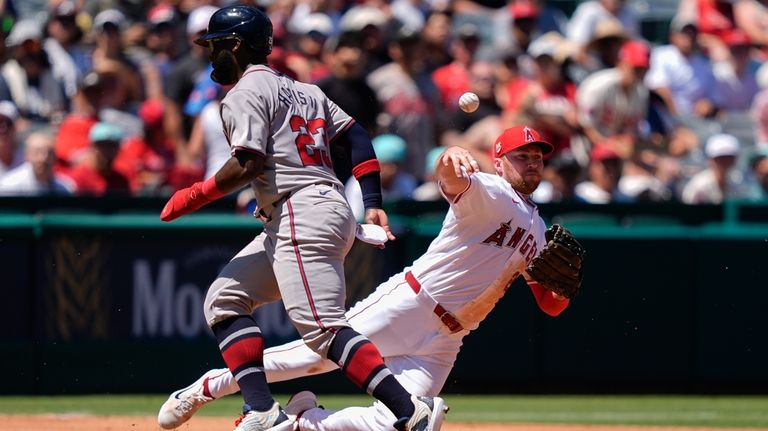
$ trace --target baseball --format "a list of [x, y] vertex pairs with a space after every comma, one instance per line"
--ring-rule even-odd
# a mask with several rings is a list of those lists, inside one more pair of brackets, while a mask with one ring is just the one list
[[475, 93], [471, 92], [466, 92], [460, 96], [459, 101], [459, 106], [462, 111], [469, 113], [474, 112], [478, 107], [480, 102], [478, 97]]

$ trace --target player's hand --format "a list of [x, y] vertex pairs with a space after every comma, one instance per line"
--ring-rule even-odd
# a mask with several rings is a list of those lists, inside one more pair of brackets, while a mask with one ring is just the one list
[[166, 204], [162, 211], [160, 216], [161, 220], [168, 222], [187, 214], [194, 212], [211, 201], [202, 194], [202, 182], [197, 182], [190, 187], [178, 190], [172, 196]]
[[[391, 231], [388, 220], [388, 217], [386, 213], [383, 209], [374, 208], [370, 208], [365, 210], [364, 221], [365, 223], [374, 224], [379, 226], [383, 228], [387, 234], [388, 240], [395, 240], [396, 238]], [[380, 248], [384, 248], [383, 244]]]
[[468, 175], [476, 172], [480, 172], [480, 168], [478, 163], [470, 153], [469, 150], [456, 146], [447, 149], [443, 154], [440, 161], [443, 165], [447, 167], [452, 164], [456, 177], [461, 178], [465, 176], [464, 172], [462, 172], [462, 167], [466, 171], [466, 175]]

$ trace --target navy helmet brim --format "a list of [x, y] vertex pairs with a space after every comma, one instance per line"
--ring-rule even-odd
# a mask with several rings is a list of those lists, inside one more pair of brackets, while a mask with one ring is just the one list
[[194, 43], [198, 45], [207, 47], [210, 40], [226, 38], [241, 38], [238, 34], [230, 32], [209, 32], [195, 40]]

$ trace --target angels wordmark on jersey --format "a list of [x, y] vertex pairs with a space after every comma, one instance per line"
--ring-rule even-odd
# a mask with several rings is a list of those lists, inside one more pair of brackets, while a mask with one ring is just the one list
[[536, 255], [539, 250], [532, 234], [524, 235], [528, 232], [524, 228], [517, 226], [513, 234], [506, 240], [512, 228], [513, 218], [508, 221], [501, 223], [501, 226], [487, 238], [482, 243], [499, 247], [507, 247], [513, 250], [521, 243], [521, 239], [525, 236], [525, 240], [523, 241], [519, 251], [525, 258], [526, 263], [529, 263]]
[[411, 271], [426, 292], [456, 316], [467, 329], [475, 329], [506, 290], [509, 284], [521, 274], [527, 264], [545, 244], [545, 224], [539, 215], [537, 207], [513, 189], [507, 181], [495, 174], [476, 173], [470, 176], [470, 184], [466, 191], [450, 200], [451, 204], [443, 224], [443, 228], [424, 254], [412, 264]]

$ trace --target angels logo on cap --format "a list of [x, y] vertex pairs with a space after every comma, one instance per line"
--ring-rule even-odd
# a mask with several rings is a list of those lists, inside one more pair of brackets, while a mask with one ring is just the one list
[[523, 130], [525, 142], [527, 142], [529, 143], [534, 141], [534, 138], [530, 128], [526, 127], [525, 126]]
[[515, 126], [504, 131], [497, 140], [495, 148], [495, 154], [497, 158], [510, 151], [532, 143], [539, 144], [544, 155], [551, 153], [554, 149], [550, 143], [542, 139], [540, 135], [536, 130], [526, 126]]

